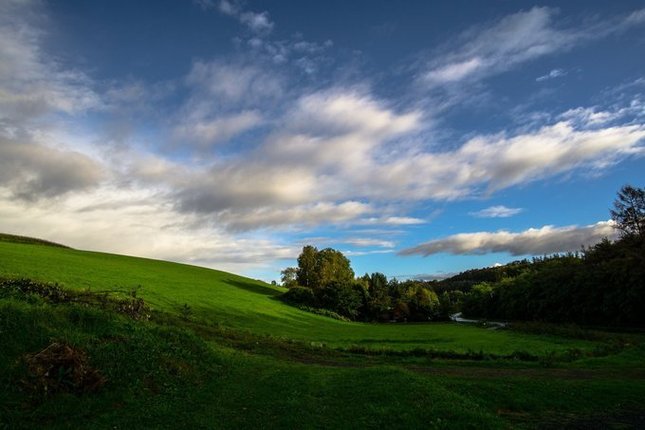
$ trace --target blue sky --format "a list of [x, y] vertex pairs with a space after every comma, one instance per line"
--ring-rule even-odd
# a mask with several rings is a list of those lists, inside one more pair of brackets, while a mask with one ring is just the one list
[[642, 2], [441, 2], [329, 1], [321, 2], [200, 0], [140, 2], [7, 0], [0, 4], [0, 230], [63, 242], [73, 247], [166, 259], [228, 270], [267, 280], [278, 279], [280, 269], [293, 264], [303, 244], [337, 248], [348, 254], [357, 273], [380, 271], [389, 276], [430, 278], [534, 255], [577, 250], [613, 233], [608, 211], [619, 187], [628, 183], [642, 187], [645, 165], [645, 8]]

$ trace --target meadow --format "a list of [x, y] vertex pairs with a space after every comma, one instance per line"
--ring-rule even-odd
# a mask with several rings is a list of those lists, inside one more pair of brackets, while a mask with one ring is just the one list
[[[299, 310], [277, 299], [283, 289], [233, 274], [174, 263], [55, 247], [44, 244], [0, 241], [0, 279], [25, 279], [58, 284], [65, 289], [128, 297], [134, 289], [152, 310], [150, 321], [137, 321], [120, 314], [76, 303], [52, 303], [40, 297], [0, 294], [0, 428], [381, 428], [612, 428], [639, 428], [645, 425], [645, 380], [643, 336], [637, 332], [616, 333], [599, 330], [534, 330], [494, 329], [453, 323], [373, 324], [341, 321]], [[54, 342], [64, 343], [85, 352], [92, 366], [100, 371], [106, 381], [99, 391], [88, 393], [34, 391], [26, 359]]]

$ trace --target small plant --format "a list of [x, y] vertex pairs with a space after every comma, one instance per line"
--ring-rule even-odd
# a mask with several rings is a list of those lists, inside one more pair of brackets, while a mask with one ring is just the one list
[[193, 313], [192, 309], [189, 305], [185, 303], [180, 309], [180, 315], [182, 319], [186, 321], [190, 320], [191, 317]]

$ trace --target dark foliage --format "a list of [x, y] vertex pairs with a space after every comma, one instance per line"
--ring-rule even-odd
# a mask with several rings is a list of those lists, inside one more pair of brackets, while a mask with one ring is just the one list
[[627, 237], [638, 238], [641, 240], [645, 239], [645, 189], [641, 188], [636, 188], [629, 185], [624, 185], [620, 190], [614, 204], [614, 208], [610, 211], [612, 217], [621, 233], [622, 237]]
[[40, 282], [27, 279], [5, 279], [0, 281], [0, 297], [12, 295], [21, 298], [40, 297], [48, 302], [56, 304], [63, 303], [76, 303], [89, 306], [94, 306], [118, 312], [136, 320], [148, 320], [150, 316], [150, 310], [142, 298], [136, 297], [136, 289], [131, 290], [126, 297], [118, 297], [110, 294], [119, 293], [124, 294], [120, 292], [71, 291], [63, 289], [60, 285]]
[[360, 285], [351, 283], [332, 282], [317, 292], [321, 306], [332, 311], [351, 319], [356, 319], [359, 315], [364, 304], [364, 296]]
[[527, 266], [523, 272], [512, 278], [507, 278], [495, 283], [481, 283], [475, 286], [465, 295], [462, 310], [465, 316], [492, 319], [523, 320], [602, 325], [645, 325], [645, 247], [643, 242], [632, 236], [613, 242], [605, 240], [588, 249], [581, 255], [555, 256], [538, 260]]
[[318, 301], [312, 289], [311, 288], [303, 287], [296, 286], [291, 288], [281, 296], [282, 300], [290, 304], [300, 305], [314, 307], [318, 307]]

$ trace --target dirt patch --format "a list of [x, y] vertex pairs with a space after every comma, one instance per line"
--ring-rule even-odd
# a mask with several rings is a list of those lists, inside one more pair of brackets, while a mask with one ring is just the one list
[[27, 365], [29, 376], [24, 382], [28, 391], [46, 396], [61, 392], [67, 392], [75, 394], [94, 392], [98, 390], [106, 383], [107, 379], [96, 369], [90, 366], [86, 353], [82, 350], [63, 343], [54, 342], [40, 352], [25, 356], [25, 361]]

